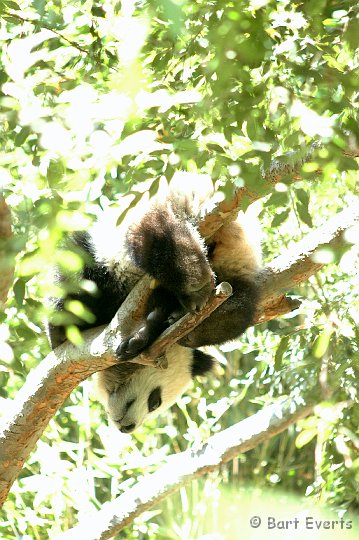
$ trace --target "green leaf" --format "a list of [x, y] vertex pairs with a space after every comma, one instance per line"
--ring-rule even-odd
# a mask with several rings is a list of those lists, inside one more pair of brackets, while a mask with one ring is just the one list
[[47, 179], [49, 183], [50, 187], [56, 187], [56, 186], [63, 178], [65, 174], [65, 166], [62, 160], [58, 159], [56, 160], [50, 160], [50, 162], [47, 171]]
[[311, 442], [313, 438], [317, 436], [317, 431], [316, 427], [311, 429], [306, 429], [299, 433], [299, 434], [296, 439], [295, 443], [297, 448], [301, 448]]
[[94, 314], [81, 302], [77, 300], [67, 300], [64, 306], [66, 310], [72, 313], [81, 319], [90, 324], [95, 322], [96, 318]]
[[15, 146], [20, 147], [24, 143], [31, 132], [31, 130], [29, 126], [24, 126], [16, 136], [15, 139], [14, 144], [15, 142]]
[[219, 153], [225, 153], [225, 151], [220, 145], [213, 143], [207, 143], [207, 145], [206, 145], [209, 150]]
[[83, 338], [77, 326], [73, 325], [71, 325], [66, 328], [66, 336], [68, 340], [72, 343], [77, 346], [80, 346], [83, 342]]
[[309, 193], [303, 189], [301, 188], [295, 190], [295, 194], [298, 200], [296, 204], [296, 208], [301, 221], [310, 227], [313, 227], [312, 219], [309, 213], [308, 207], [310, 200]]
[[281, 340], [277, 349], [275, 356], [274, 362], [275, 370], [278, 371], [281, 369], [283, 356], [286, 351], [287, 351], [290, 338], [290, 336], [286, 336], [281, 339]]
[[161, 170], [162, 170], [164, 166], [164, 162], [162, 160], [158, 160], [154, 159], [146, 162], [145, 165], [146, 168], [151, 168], [156, 171]]
[[257, 119], [252, 117], [251, 115], [247, 121], [247, 132], [248, 136], [252, 141], [256, 139], [258, 132], [258, 130]]
[[316, 339], [313, 346], [312, 351], [314, 357], [319, 359], [322, 358], [328, 349], [330, 342], [331, 337], [333, 333], [333, 329], [328, 329], [321, 332], [321, 333]]
[[19, 22], [19, 21], [16, 17], [9, 15], [2, 15], [1, 12], [1, 5], [0, 7], [0, 14], [2, 18], [8, 22], [12, 23], [13, 24], [18, 24]]
[[[19, 10], [21, 9], [19, 5], [15, 2], [12, 0], [1, 0], [4, 5], [8, 8], [15, 10]], [[19, 22], [18, 20], [17, 22]]]
[[25, 294], [25, 281], [21, 279], [18, 279], [15, 283], [13, 287], [14, 294], [18, 307], [22, 306]]
[[287, 190], [282, 192], [275, 192], [273, 193], [265, 204], [265, 206], [267, 206], [272, 205], [277, 207], [280, 206], [285, 206], [288, 202], [289, 196], [288, 198], [288, 194]]
[[308, 210], [308, 206], [299, 202], [296, 205], [297, 212], [302, 222], [306, 224], [307, 226], [312, 228], [313, 226], [312, 218], [311, 217]]
[[276, 227], [283, 223], [288, 217], [289, 213], [290, 213], [290, 209], [287, 209], [282, 212], [275, 215], [271, 223], [271, 227]]
[[308, 206], [309, 202], [309, 196], [308, 192], [301, 188], [299, 189], [295, 189], [295, 194], [299, 201], [303, 204]]

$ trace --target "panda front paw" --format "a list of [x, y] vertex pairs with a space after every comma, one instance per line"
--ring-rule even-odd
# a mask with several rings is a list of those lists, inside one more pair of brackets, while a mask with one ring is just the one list
[[132, 335], [122, 341], [116, 351], [116, 355], [119, 360], [129, 360], [135, 357], [143, 351], [147, 347], [149, 340], [148, 331], [145, 325]]
[[143, 351], [154, 342], [165, 329], [169, 326], [167, 310], [160, 306], [156, 306], [147, 316], [141, 327], [134, 333], [122, 341], [116, 351], [116, 355], [121, 361], [129, 360], [135, 357]]

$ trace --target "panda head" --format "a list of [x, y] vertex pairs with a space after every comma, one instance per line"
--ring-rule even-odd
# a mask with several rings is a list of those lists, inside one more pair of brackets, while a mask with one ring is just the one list
[[201, 351], [174, 345], [166, 351], [168, 367], [164, 370], [129, 363], [116, 365], [97, 374], [97, 384], [99, 397], [105, 408], [112, 423], [123, 433], [129, 433], [133, 431], [148, 419], [160, 414], [172, 406], [188, 387], [193, 377], [205, 374], [213, 369], [215, 362], [212, 357]]

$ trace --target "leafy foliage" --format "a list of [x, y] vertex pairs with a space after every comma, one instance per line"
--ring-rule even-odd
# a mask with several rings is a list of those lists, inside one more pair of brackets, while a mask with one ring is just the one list
[[[5, 313], [0, 315], [0, 380], [1, 410], [7, 408], [30, 370], [49, 352], [42, 325], [46, 312], [44, 299], [55, 292], [48, 270], [56, 259], [71, 270], [82, 262], [57, 248], [64, 232], [86, 228], [98, 211], [128, 193], [130, 206], [136, 204], [145, 188], [154, 194], [163, 175], [169, 182], [177, 169], [209, 174], [227, 197], [235, 187], [245, 185], [254, 192], [263, 193], [262, 173], [273, 159], [290, 164], [304, 155], [315, 138], [323, 143], [297, 172], [305, 180], [290, 187], [284, 179], [262, 203], [261, 216], [265, 233], [265, 257], [268, 261], [356, 198], [358, 178], [357, 163], [342, 152], [358, 141], [358, 5], [348, 1], [313, 0], [297, 4], [288, 0], [196, 1], [117, 2], [92, 0], [75, 2], [0, 0], [0, 187], [12, 211], [14, 234], [9, 250], [16, 255], [16, 275]], [[223, 363], [222, 373], [198, 386], [159, 422], [144, 426], [131, 438], [108, 429], [103, 412], [90, 396], [88, 381], [78, 388], [54, 418], [6, 503], [0, 524], [3, 538], [26, 535], [37, 539], [54, 535], [131, 486], [137, 474], [154, 469], [169, 452], [176, 452], [249, 415], [279, 395], [307, 392], [324, 400], [312, 418], [243, 456], [215, 476], [199, 481], [152, 512], [142, 515], [124, 538], [200, 538], [217, 530], [226, 537], [218, 522], [210, 530], [190, 511], [201, 506], [203, 490], [214, 509], [220, 480], [232, 489], [253, 484], [256, 493], [251, 510], [267, 490], [278, 495], [278, 487], [329, 505], [343, 516], [359, 509], [358, 415], [359, 340], [358, 235], [351, 231], [347, 251], [318, 253], [323, 260], [335, 263], [291, 293], [305, 297], [301, 312], [250, 330], [242, 340], [217, 352]], [[250, 513], [247, 505], [243, 519], [247, 524]], [[177, 521], [180, 507], [184, 521]]]

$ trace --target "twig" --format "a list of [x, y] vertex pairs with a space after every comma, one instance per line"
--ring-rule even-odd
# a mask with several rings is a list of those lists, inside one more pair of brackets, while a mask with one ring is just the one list
[[[274, 159], [268, 168], [262, 174], [261, 190], [256, 191], [245, 186], [237, 189], [231, 200], [219, 203], [213, 211], [208, 213], [200, 225], [200, 232], [203, 237], [208, 238], [213, 235], [216, 231], [226, 223], [234, 219], [244, 203], [248, 204], [252, 203], [266, 195], [272, 191], [274, 185], [286, 179], [286, 182], [294, 183], [303, 179], [301, 172], [303, 164], [312, 160], [315, 152], [322, 145], [317, 141], [312, 144], [307, 152], [303, 156], [303, 153], [294, 151], [287, 154], [285, 161], [281, 159]], [[359, 148], [353, 145], [342, 153], [352, 158], [359, 157]], [[318, 169], [315, 174], [318, 174]]]
[[23, 23], [27, 22], [31, 24], [36, 25], [53, 33], [83, 54], [86, 54], [86, 56], [90, 56], [96, 63], [99, 67], [104, 67], [104, 64], [99, 56], [95, 54], [91, 51], [81, 46], [74, 41], [68, 38], [59, 31], [53, 28], [49, 25], [39, 20], [23, 17], [13, 12], [9, 12], [3, 11], [0, 17], [5, 17], [14, 18], [18, 20]]

